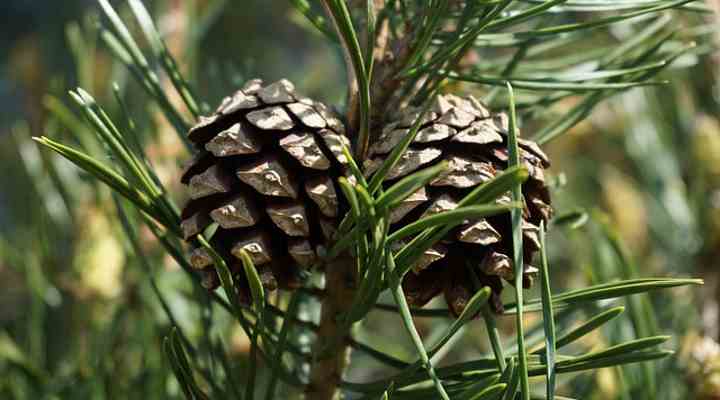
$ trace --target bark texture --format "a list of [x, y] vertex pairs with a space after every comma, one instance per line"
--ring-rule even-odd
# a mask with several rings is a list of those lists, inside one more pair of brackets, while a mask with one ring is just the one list
[[338, 387], [350, 360], [349, 333], [349, 327], [338, 323], [338, 316], [350, 308], [356, 287], [356, 279], [355, 266], [349, 254], [343, 254], [327, 265], [325, 271], [325, 295], [322, 306], [321, 317], [315, 345], [311, 380], [306, 392], [308, 400], [335, 400], [340, 398]]

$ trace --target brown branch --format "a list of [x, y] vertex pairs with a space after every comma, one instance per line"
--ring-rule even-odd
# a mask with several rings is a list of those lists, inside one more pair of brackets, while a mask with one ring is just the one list
[[[338, 322], [338, 315], [348, 310], [355, 295], [356, 277], [354, 258], [348, 254], [344, 254], [325, 264], [325, 295], [322, 301], [321, 317], [314, 346], [314, 355], [311, 365], [310, 381], [306, 389], [306, 399], [311, 400], [334, 400], [339, 398], [338, 386], [349, 363], [351, 349], [349, 345], [349, 327]], [[347, 126], [349, 134], [357, 134], [359, 125], [360, 97], [358, 82], [349, 49], [343, 44], [343, 53], [346, 66], [348, 91], [347, 96]], [[327, 16], [332, 21], [339, 38], [341, 35], [340, 30], [327, 0], [322, 0], [322, 5]]]
[[[338, 386], [349, 363], [352, 340], [350, 336], [350, 326], [338, 322], [338, 316], [349, 310], [356, 293], [357, 279], [354, 258], [348, 254], [344, 254], [325, 265], [325, 290], [322, 299], [321, 321], [318, 327], [311, 370], [310, 382], [306, 390], [307, 400], [335, 400], [339, 398]], [[381, 110], [400, 82], [396, 80], [396, 73], [403, 64], [408, 52], [404, 43], [395, 43], [395, 48], [391, 48], [390, 30], [388, 21], [383, 21], [377, 27], [372, 50], [378, 81], [373, 80], [370, 93], [374, 110]], [[352, 134], [357, 134], [359, 125], [360, 101], [358, 84], [348, 49], [343, 47], [348, 79], [347, 112], [348, 131]], [[384, 121], [384, 113], [378, 112], [371, 115], [371, 139], [374, 127], [380, 126]], [[337, 30], [337, 23], [333, 17], [327, 0], [323, 0], [322, 5]], [[374, 0], [376, 13], [385, 7], [385, 0]], [[359, 31], [361, 35], [367, 35], [367, 18]], [[366, 7], [365, 1], [356, 1], [350, 5]], [[361, 43], [369, 43], [366, 36]], [[367, 17], [367, 13], [360, 10], [362, 15]]]
[[350, 336], [349, 326], [344, 325], [338, 321], [338, 316], [350, 308], [355, 293], [357, 280], [353, 258], [345, 253], [327, 264], [325, 268], [325, 286], [326, 294], [322, 304], [321, 318], [317, 333], [310, 382], [306, 390], [307, 400], [335, 400], [339, 398], [337, 389], [345, 370], [349, 363], [350, 353]]
[[370, 90], [370, 94], [373, 104], [371, 119], [371, 141], [376, 138], [381, 126], [386, 122], [388, 106], [402, 84], [402, 78], [398, 77], [398, 73], [406, 66], [408, 59], [412, 52], [414, 41], [408, 26], [404, 27], [407, 31], [399, 38], [392, 39], [389, 21], [385, 19], [377, 28], [374, 52], [374, 70]]

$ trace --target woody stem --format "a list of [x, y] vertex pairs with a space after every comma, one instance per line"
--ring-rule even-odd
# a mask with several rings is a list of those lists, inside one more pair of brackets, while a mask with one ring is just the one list
[[348, 310], [352, 303], [356, 286], [356, 275], [354, 262], [347, 262], [353, 259], [348, 255], [342, 255], [326, 265], [325, 276], [325, 289], [326, 295], [323, 299], [320, 323], [317, 332], [317, 339], [315, 344], [310, 381], [306, 392], [308, 400], [334, 400], [339, 399], [338, 387], [340, 383], [344, 372], [349, 363], [350, 353], [349, 326], [338, 320], [338, 316]]

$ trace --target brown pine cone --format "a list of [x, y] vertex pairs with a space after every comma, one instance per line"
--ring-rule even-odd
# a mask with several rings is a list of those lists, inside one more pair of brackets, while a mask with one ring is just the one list
[[[391, 229], [396, 229], [422, 217], [453, 209], [462, 198], [476, 187], [490, 180], [506, 167], [509, 155], [507, 146], [508, 118], [506, 114], [493, 114], [483, 105], [471, 96], [464, 98], [449, 94], [437, 97], [431, 109], [426, 115], [414, 141], [398, 163], [389, 173], [385, 184], [389, 186], [397, 180], [421, 168], [428, 167], [444, 160], [449, 163], [449, 171], [406, 199], [403, 205], [393, 211]], [[502, 280], [513, 282], [512, 239], [509, 213], [485, 219], [468, 221], [453, 231], [442, 241], [426, 252], [404, 279], [403, 284], [408, 302], [415, 306], [422, 306], [442, 292], [452, 312], [459, 316], [472, 295], [481, 288], [474, 286], [466, 266], [469, 262], [482, 285], [492, 288], [491, 302], [496, 312], [502, 312], [501, 292], [503, 287]], [[535, 142], [519, 139], [522, 164], [528, 169], [530, 177], [522, 187], [525, 205], [523, 212], [524, 255], [525, 265], [523, 286], [529, 287], [537, 269], [529, 265], [539, 246], [538, 234], [540, 221], [549, 221], [553, 213], [547, 188], [544, 182], [544, 169], [549, 166], [549, 159]], [[409, 131], [421, 110], [411, 107], [402, 111], [395, 121], [388, 124], [370, 150], [370, 158], [364, 165], [368, 174], [372, 173]], [[509, 194], [500, 198], [498, 202], [510, 202]]]
[[[262, 80], [252, 80], [230, 97], [226, 97], [213, 115], [203, 118], [189, 131], [188, 138], [199, 150], [182, 175], [182, 182], [188, 186], [190, 199], [182, 211], [182, 229], [185, 239], [189, 241], [214, 223], [219, 226], [210, 239], [240, 283], [246, 284], [239, 258], [239, 251], [245, 250], [253, 260], [265, 288], [272, 290], [278, 287], [295, 288], [300, 284], [301, 272], [315, 263], [325, 241], [333, 232], [346, 207], [342, 204], [335, 182], [343, 172], [346, 160], [342, 153], [342, 145], [349, 146], [342, 121], [323, 104], [296, 94], [292, 83], [283, 80], [264, 86]], [[202, 274], [204, 287], [212, 290], [220, 284], [208, 251], [198, 246], [191, 253], [190, 264]], [[249, 300], [248, 290], [240, 294]]]

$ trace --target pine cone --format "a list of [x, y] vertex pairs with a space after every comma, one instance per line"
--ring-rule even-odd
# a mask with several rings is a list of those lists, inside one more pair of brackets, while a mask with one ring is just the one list
[[[403, 226], [422, 217], [453, 209], [464, 196], [479, 185], [490, 180], [506, 167], [509, 155], [507, 146], [508, 118], [506, 114], [491, 114], [485, 106], [471, 96], [464, 98], [449, 94], [437, 97], [431, 109], [426, 115], [414, 141], [398, 163], [389, 173], [386, 180], [387, 185], [417, 170], [445, 160], [449, 163], [449, 171], [406, 199], [391, 215], [392, 229]], [[452, 312], [458, 316], [476, 290], [465, 264], [471, 262], [481, 284], [492, 289], [491, 303], [496, 312], [502, 313], [501, 291], [503, 286], [501, 278], [513, 283], [512, 241], [510, 218], [507, 214], [485, 219], [469, 221], [453, 231], [443, 240], [425, 253], [404, 279], [403, 286], [408, 302], [415, 306], [423, 306], [442, 291]], [[529, 287], [537, 270], [529, 264], [539, 247], [538, 231], [540, 221], [547, 221], [553, 215], [548, 190], [544, 182], [544, 168], [549, 167], [549, 160], [535, 142], [518, 139], [522, 163], [529, 171], [530, 178], [522, 187], [525, 203], [523, 214], [524, 257], [525, 263], [523, 286]], [[364, 166], [368, 174], [372, 173], [409, 131], [421, 110], [410, 107], [384, 128], [382, 134], [370, 149], [370, 158]], [[510, 202], [510, 196], [500, 197], [499, 202]]]
[[[323, 104], [296, 94], [292, 82], [282, 80], [266, 86], [259, 80], [252, 80], [230, 97], [225, 98], [212, 116], [203, 118], [189, 131], [188, 138], [200, 150], [185, 169], [181, 181], [188, 186], [190, 199], [183, 210], [181, 227], [186, 240], [191, 240], [214, 222], [219, 226], [210, 239], [240, 283], [246, 283], [237, 253], [244, 249], [254, 262], [265, 288], [272, 290], [278, 287], [295, 288], [300, 284], [301, 272], [314, 264], [324, 242], [331, 235], [346, 207], [340, 201], [335, 183], [344, 170], [343, 164], [347, 162], [342, 152], [342, 145], [349, 146], [342, 122]], [[203, 285], [210, 290], [220, 285], [212, 260], [204, 248], [196, 247], [190, 255], [191, 266], [201, 272]], [[248, 290], [240, 294], [249, 300]]]

